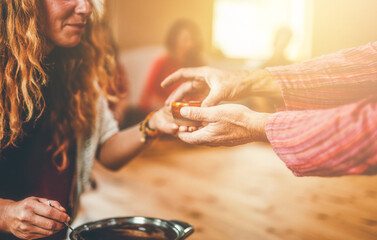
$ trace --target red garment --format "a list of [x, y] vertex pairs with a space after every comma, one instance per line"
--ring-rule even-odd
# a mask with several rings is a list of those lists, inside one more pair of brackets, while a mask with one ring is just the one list
[[163, 106], [165, 101], [170, 94], [177, 86], [173, 86], [168, 88], [162, 88], [160, 85], [163, 80], [168, 76], [179, 69], [183, 67], [177, 60], [170, 56], [166, 55], [161, 57], [156, 60], [152, 66], [150, 73], [147, 79], [139, 106], [141, 108], [147, 112], [158, 109]]
[[283, 94], [287, 110], [273, 114], [269, 119], [266, 126], [267, 135], [276, 153], [297, 176], [333, 176], [363, 174], [377, 174], [377, 42], [360, 47], [348, 49], [336, 53], [323, 56], [301, 63], [280, 67], [267, 68], [277, 79]]

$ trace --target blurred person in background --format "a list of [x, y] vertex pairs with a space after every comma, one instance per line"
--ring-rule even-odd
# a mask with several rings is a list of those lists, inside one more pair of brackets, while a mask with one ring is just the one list
[[93, 163], [95, 158], [108, 169], [117, 170], [129, 161], [145, 147], [146, 143], [158, 136], [160, 132], [174, 133], [177, 129], [169, 112], [163, 109], [149, 115], [141, 124], [120, 132], [106, 101], [108, 85], [114, 79], [115, 60], [100, 24], [99, 16], [91, 1], [85, 0], [8, 0], [0, 2], [0, 84], [1, 88], [0, 109], [0, 239], [65, 239], [67, 231], [63, 222], [70, 222], [76, 215], [79, 204], [79, 198], [88, 182]]
[[[161, 86], [167, 86], [180, 81], [187, 81], [177, 88], [167, 100], [167, 104], [191, 94], [203, 93], [207, 95], [200, 107], [187, 107], [181, 109], [181, 115], [189, 119], [204, 122], [200, 129], [182, 126], [177, 136], [186, 143], [216, 146], [232, 146], [257, 141], [269, 142], [278, 156], [296, 176], [317, 176], [368, 175], [377, 174], [377, 41], [363, 46], [347, 49], [299, 63], [249, 71], [225, 71], [207, 67], [182, 69], [165, 79]], [[224, 104], [215, 106], [223, 100], [231, 101], [250, 96], [250, 95], [279, 96], [284, 101], [286, 110], [274, 113], [257, 112], [238, 104]]]
[[[277, 29], [273, 42], [273, 53], [271, 57], [267, 60], [261, 68], [271, 67], [278, 66], [282, 66], [292, 64], [292, 61], [287, 58], [285, 52], [289, 44], [292, 37], [292, 29], [288, 26], [282, 26]], [[247, 105], [256, 110], [257, 111], [262, 111], [271, 113], [276, 111], [274, 110], [279, 107], [285, 105], [281, 98], [276, 98], [271, 96], [267, 97], [262, 96], [258, 97], [250, 97]]]
[[287, 65], [292, 63], [292, 61], [287, 58], [285, 52], [289, 44], [292, 37], [292, 31], [290, 27], [288, 26], [281, 26], [276, 31], [273, 43], [273, 53], [271, 57], [267, 60], [262, 68]]
[[142, 110], [146, 112], [152, 111], [163, 106], [166, 99], [174, 89], [175, 85], [163, 90], [160, 85], [161, 83], [166, 77], [180, 68], [185, 67], [196, 67], [204, 65], [202, 53], [203, 44], [200, 31], [197, 25], [190, 20], [182, 19], [174, 23], [169, 30], [165, 40], [166, 54], [158, 58], [153, 64], [145, 85], [139, 105]]

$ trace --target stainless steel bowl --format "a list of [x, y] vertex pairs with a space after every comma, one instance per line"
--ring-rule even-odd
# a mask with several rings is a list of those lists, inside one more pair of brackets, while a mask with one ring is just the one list
[[105, 219], [84, 224], [76, 228], [70, 233], [70, 240], [137, 240], [181, 240], [185, 239], [194, 232], [193, 227], [187, 223], [175, 220], [165, 220], [156, 218], [140, 217], [123, 217], [119, 218], [113, 218]]

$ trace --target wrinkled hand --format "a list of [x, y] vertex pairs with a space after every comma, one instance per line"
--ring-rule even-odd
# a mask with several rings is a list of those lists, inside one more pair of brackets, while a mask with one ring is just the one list
[[208, 96], [202, 101], [202, 106], [213, 106], [224, 100], [233, 100], [239, 98], [242, 86], [238, 86], [239, 79], [239, 75], [235, 72], [221, 70], [208, 67], [201, 67], [197, 68], [184, 68], [177, 71], [164, 80], [161, 85], [163, 87], [167, 87], [180, 81], [186, 81], [178, 87], [169, 97], [166, 101], [166, 105], [170, 105], [172, 102], [181, 100], [188, 96], [199, 94]]
[[64, 208], [56, 201], [50, 201], [53, 207], [50, 207], [47, 202], [47, 199], [34, 197], [30, 197], [21, 201], [15, 202], [10, 200], [1, 217], [6, 225], [6, 231], [21, 239], [35, 239], [47, 237], [59, 231], [65, 227], [64, 222], [69, 222], [70, 218], [66, 213]]
[[271, 96], [281, 98], [281, 92], [277, 82], [268, 70], [262, 69], [250, 71], [228, 71], [216, 69], [208, 67], [201, 67], [199, 68], [184, 68], [177, 71], [166, 78], [161, 84], [162, 87], [167, 87], [178, 82], [183, 82], [168, 98], [165, 103], [169, 107], [173, 101], [180, 101], [187, 97], [198, 95], [202, 95], [206, 96], [202, 103], [202, 107], [214, 106], [223, 101], [233, 101], [252, 96]]
[[189, 131], [182, 131], [178, 132], [178, 137], [186, 143], [213, 146], [233, 146], [256, 141], [267, 141], [265, 130], [264, 130], [267, 119], [270, 114], [266, 113], [261, 113], [255, 112], [242, 105], [236, 104], [225, 104], [217, 106], [204, 108], [190, 107], [185, 107], [181, 109], [181, 115], [188, 119], [200, 121], [204, 122], [203, 127], [191, 132]]
[[177, 133], [178, 127], [175, 123], [172, 114], [169, 109], [168, 107], [163, 107], [155, 113], [149, 121], [149, 127], [153, 129], [157, 129], [162, 132], [164, 133], [173, 135]]

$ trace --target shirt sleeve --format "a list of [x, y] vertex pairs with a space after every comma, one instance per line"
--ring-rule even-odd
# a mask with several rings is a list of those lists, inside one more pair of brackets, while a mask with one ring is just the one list
[[118, 132], [119, 132], [119, 129], [118, 124], [108, 106], [108, 104], [107, 100], [103, 97], [102, 96], [99, 100], [99, 104], [100, 104], [99, 108], [100, 126], [100, 130], [99, 128], [100, 133], [99, 140], [99, 144], [102, 145], [105, 141]]
[[377, 90], [377, 41], [360, 47], [347, 49], [331, 54], [319, 57], [299, 63], [286, 66], [267, 68], [277, 80], [282, 92], [286, 107], [289, 110], [317, 109], [333, 107], [358, 101], [370, 95], [376, 94]]
[[377, 97], [370, 97], [354, 103], [333, 108], [327, 109], [296, 111], [284, 111], [273, 114], [268, 120], [266, 127], [266, 132], [269, 140], [274, 150], [292, 172], [297, 176], [334, 176], [363, 174], [368, 175], [377, 173]]

